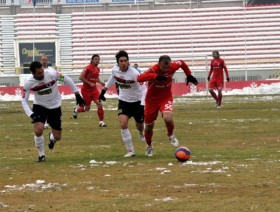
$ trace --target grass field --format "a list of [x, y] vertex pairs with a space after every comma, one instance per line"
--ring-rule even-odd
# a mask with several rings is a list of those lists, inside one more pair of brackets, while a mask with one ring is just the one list
[[46, 146], [46, 163], [36, 163], [37, 155], [33, 139], [33, 128], [28, 117], [24, 113], [20, 102], [0, 102], [0, 210], [5, 211], [147, 211], [273, 211], [280, 211], [280, 96], [226, 96], [222, 109], [215, 109], [213, 100], [209, 97], [188, 97], [175, 99], [175, 134], [181, 144], [190, 148], [191, 152], [191, 159], [186, 163], [179, 163], [174, 156], [175, 149], [169, 144], [161, 117], [157, 119], [154, 135], [154, 157], [148, 157], [144, 156], [146, 145], [140, 141], [132, 119], [129, 126], [133, 137], [136, 151], [136, 157], [130, 158], [122, 158], [126, 152], [121, 140], [120, 132], [115, 111], [117, 100], [112, 98], [105, 102], [107, 128], [99, 128], [95, 107], [89, 112], [80, 114], [77, 120], [71, 118], [74, 102], [69, 100], [63, 102], [63, 131], [62, 140], [57, 143], [53, 151], [47, 149], [48, 129], [44, 133]]

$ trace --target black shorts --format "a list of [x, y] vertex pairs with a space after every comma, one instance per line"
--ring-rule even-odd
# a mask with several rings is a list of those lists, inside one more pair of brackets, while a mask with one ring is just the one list
[[48, 109], [40, 105], [33, 104], [33, 112], [39, 115], [40, 115], [40, 122], [45, 123], [46, 119], [51, 128], [56, 130], [61, 131], [62, 130], [61, 125], [61, 118], [62, 116], [61, 107], [60, 107], [53, 109]]
[[144, 107], [145, 106], [141, 105], [141, 101], [135, 102], [129, 103], [131, 102], [127, 102], [120, 100], [119, 99], [118, 108], [118, 115], [127, 115], [129, 118], [134, 117], [134, 118], [137, 123], [143, 123], [144, 121]]

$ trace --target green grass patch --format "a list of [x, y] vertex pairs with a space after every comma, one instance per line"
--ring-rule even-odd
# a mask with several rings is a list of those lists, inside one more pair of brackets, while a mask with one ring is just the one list
[[95, 104], [90, 112], [78, 114], [78, 119], [71, 119], [74, 101], [68, 100], [63, 102], [63, 127], [62, 140], [57, 143], [53, 151], [47, 149], [48, 133], [51, 129], [46, 129], [44, 133], [46, 150], [46, 163], [36, 163], [37, 151], [34, 145], [33, 134], [33, 127], [28, 117], [24, 113], [20, 102], [0, 102], [0, 140], [0, 209], [11, 211], [180, 211], [279, 211], [280, 181], [280, 118], [280, 96], [225, 96], [222, 109], [215, 109], [213, 100], [209, 97], [195, 97], [175, 98], [175, 134], [181, 145], [189, 147], [191, 151], [191, 159], [186, 163], [179, 163], [174, 156], [175, 149], [169, 144], [164, 123], [160, 115], [156, 123], [154, 134], [154, 157], [145, 157], [146, 144], [140, 141], [135, 126], [134, 119], [130, 120], [129, 127], [132, 134], [137, 157], [129, 158], [122, 157], [126, 152], [122, 142], [116, 111], [117, 99], [109, 99], [104, 103], [107, 128], [99, 128]]

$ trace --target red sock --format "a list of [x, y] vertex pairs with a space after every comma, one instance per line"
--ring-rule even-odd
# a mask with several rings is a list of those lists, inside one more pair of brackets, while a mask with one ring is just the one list
[[214, 91], [210, 91], [211, 96], [217, 101], [215, 102], [219, 102], [218, 98], [215, 92]]
[[85, 112], [84, 107], [79, 107], [78, 109], [77, 107], [77, 112], [80, 113], [81, 112]]
[[101, 121], [105, 120], [104, 119], [104, 110], [102, 109], [98, 109], [97, 112], [100, 122]]
[[167, 129], [168, 135], [169, 136], [173, 135], [174, 127], [174, 122], [170, 123], [166, 124], [168, 123], [165, 124]]
[[222, 98], [222, 93], [219, 93], [218, 96], [218, 101], [221, 106]]
[[152, 143], [152, 141], [153, 131], [149, 132], [145, 132], [144, 134], [146, 141], [146, 142], [149, 147]]

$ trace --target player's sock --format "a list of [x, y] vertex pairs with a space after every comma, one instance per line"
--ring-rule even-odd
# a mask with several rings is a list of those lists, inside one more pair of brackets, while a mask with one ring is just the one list
[[132, 137], [130, 132], [129, 129], [121, 129], [121, 132], [122, 138], [128, 152], [134, 152], [134, 148], [132, 142]]
[[169, 138], [172, 134], [173, 136], [174, 126], [174, 122], [170, 123], [167, 123], [165, 124], [167, 129], [168, 135]]
[[86, 112], [85, 111], [84, 107], [80, 107], [76, 109], [76, 112], [78, 113], [82, 112]]
[[217, 96], [215, 92], [216, 91], [211, 90], [213, 91], [210, 91], [211, 96], [216, 100], [217, 103], [219, 101]]
[[45, 154], [44, 143], [44, 139], [43, 135], [38, 137], [35, 135], [34, 137], [35, 145], [38, 151], [39, 155], [40, 156], [46, 155]]
[[104, 111], [102, 107], [101, 109], [99, 109], [97, 110], [97, 114], [99, 118], [100, 121], [103, 121], [104, 119]]
[[152, 145], [152, 141], [153, 131], [149, 132], [150, 133], [146, 132], [145, 131], [144, 137], [145, 135], [146, 142], [148, 146], [151, 146]]
[[218, 100], [219, 106], [221, 106], [222, 98], [222, 93], [220, 91], [218, 94]]

